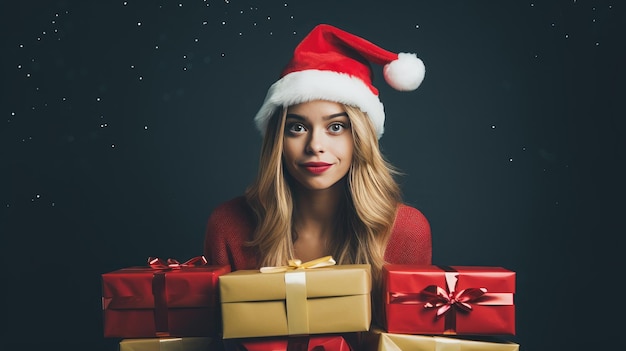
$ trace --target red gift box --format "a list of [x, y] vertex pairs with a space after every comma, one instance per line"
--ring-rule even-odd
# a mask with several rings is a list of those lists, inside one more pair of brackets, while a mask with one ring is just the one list
[[206, 259], [200, 255], [182, 264], [175, 260], [163, 261], [157, 258], [149, 258], [149, 266], [131, 267], [102, 274], [102, 300], [104, 337], [131, 338], [158, 337], [189, 337], [214, 336], [218, 334], [221, 324], [217, 283], [220, 275], [230, 272], [230, 266], [216, 266], [206, 265]]
[[415, 265], [404, 265], [388, 264], [383, 267], [385, 328], [388, 333], [421, 334], [515, 335], [515, 308], [514, 301], [516, 272], [500, 267]]
[[344, 336], [338, 335], [312, 335], [310, 336], [297, 336], [275, 337], [253, 338], [223, 339], [225, 351], [352, 351], [353, 349]]

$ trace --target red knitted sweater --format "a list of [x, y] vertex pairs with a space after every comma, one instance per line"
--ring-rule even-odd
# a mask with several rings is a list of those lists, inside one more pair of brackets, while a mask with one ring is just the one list
[[[242, 195], [221, 204], [212, 212], [208, 220], [204, 244], [204, 254], [210, 265], [231, 265], [231, 270], [250, 269], [258, 269], [258, 254], [257, 249], [245, 246], [245, 242], [252, 238], [255, 222], [254, 214]], [[392, 233], [385, 252], [385, 259], [388, 263], [403, 264], [431, 264], [432, 256], [431, 229], [426, 217], [416, 208], [402, 204], [398, 210]]]

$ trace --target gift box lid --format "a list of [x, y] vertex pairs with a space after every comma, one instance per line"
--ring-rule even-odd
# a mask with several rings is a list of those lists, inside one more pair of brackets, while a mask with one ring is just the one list
[[427, 285], [438, 285], [445, 286], [445, 282], [444, 273], [458, 273], [459, 275], [457, 290], [463, 289], [467, 287], [485, 287], [491, 292], [502, 292], [515, 293], [515, 281], [516, 273], [503, 267], [493, 266], [449, 266], [427, 265], [387, 264], [382, 267], [386, 287], [387, 291], [400, 292], [416, 291]]
[[519, 350], [519, 344], [502, 339], [474, 336], [470, 337], [454, 336], [411, 335], [404, 334], [381, 333], [377, 351], [431, 350], [434, 351], [456, 350], [454, 351], [515, 351]]
[[371, 294], [371, 266], [367, 264], [354, 264], [352, 265], [339, 265], [313, 269], [295, 270], [277, 273], [262, 273], [258, 270], [239, 270], [219, 276], [220, 297], [222, 303], [241, 302], [285, 300], [286, 296], [285, 274], [304, 273], [306, 278], [306, 298], [313, 298], [358, 295]]

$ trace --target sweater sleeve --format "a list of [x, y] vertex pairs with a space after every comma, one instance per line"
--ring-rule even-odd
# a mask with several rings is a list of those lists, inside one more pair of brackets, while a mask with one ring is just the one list
[[216, 265], [231, 265], [231, 270], [248, 269], [256, 269], [256, 253], [255, 249], [246, 245], [246, 242], [251, 239], [254, 228], [254, 217], [244, 198], [241, 196], [223, 203], [216, 207], [210, 215], [207, 223], [204, 242], [204, 254], [207, 259], [209, 264]]
[[432, 264], [432, 242], [430, 225], [427, 219], [422, 212], [415, 208], [404, 204], [401, 204], [398, 210], [392, 233], [385, 252], [385, 259], [388, 263], [401, 264]]

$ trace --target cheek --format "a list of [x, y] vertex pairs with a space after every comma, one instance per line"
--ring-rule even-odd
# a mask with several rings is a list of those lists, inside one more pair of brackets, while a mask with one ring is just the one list
[[289, 164], [293, 163], [297, 156], [296, 147], [293, 142], [287, 142], [285, 141], [283, 145], [283, 158], [286, 163]]
[[351, 162], [353, 156], [354, 148], [352, 141], [353, 140], [350, 140], [343, 143], [340, 148], [340, 153], [341, 157], [344, 161], [345, 162]]

